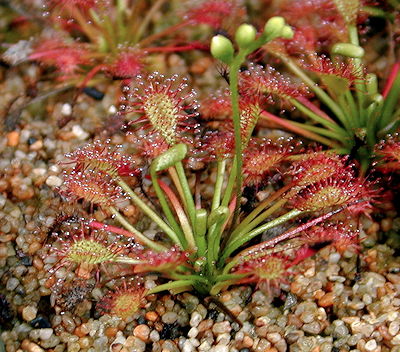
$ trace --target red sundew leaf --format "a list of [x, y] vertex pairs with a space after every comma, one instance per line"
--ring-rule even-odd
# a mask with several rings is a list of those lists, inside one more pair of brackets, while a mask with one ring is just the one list
[[107, 240], [106, 233], [101, 231], [87, 231], [82, 225], [82, 228], [74, 231], [64, 238], [59, 236], [61, 247], [55, 245], [51, 247], [50, 253], [58, 258], [58, 262], [50, 271], [54, 272], [63, 267], [84, 266], [91, 271], [95, 268], [103, 264], [110, 263], [117, 261], [122, 255], [127, 254], [129, 245], [125, 245], [117, 242], [110, 242]]
[[243, 7], [238, 5], [238, 1], [234, 0], [205, 0], [193, 5], [186, 13], [184, 17], [188, 21], [193, 24], [205, 24], [210, 26], [215, 29], [218, 29], [222, 27], [224, 22], [228, 19], [231, 19], [243, 14]]
[[283, 162], [294, 151], [294, 146], [291, 140], [283, 140], [281, 141], [273, 142], [269, 140], [258, 142], [254, 140], [250, 140], [249, 146], [245, 149], [244, 154], [243, 163], [244, 185], [251, 186], [258, 186], [265, 180], [267, 176], [279, 170]]
[[185, 78], [178, 82], [177, 75], [167, 78], [156, 72], [144, 78], [139, 75], [135, 81], [133, 89], [126, 88], [127, 98], [123, 96], [121, 108], [124, 113], [134, 113], [140, 116], [133, 120], [131, 124], [144, 124], [143, 128], [159, 133], [165, 140], [170, 145], [174, 144], [180, 135], [194, 127], [189, 121], [190, 118], [199, 115], [196, 111], [197, 105], [194, 100], [195, 92], [192, 90], [187, 92], [187, 84]]
[[144, 287], [142, 280], [138, 277], [137, 279], [123, 282], [122, 286], [118, 287], [115, 291], [109, 293], [98, 302], [96, 308], [103, 314], [108, 314], [120, 317], [122, 319], [126, 320], [136, 313], [140, 308], [144, 306], [146, 302], [145, 298], [147, 291]]
[[287, 278], [289, 275], [288, 269], [300, 263], [307, 258], [315, 254], [315, 251], [311, 249], [307, 246], [303, 246], [295, 252], [295, 259], [281, 253], [267, 254], [263, 254], [263, 251], [255, 252], [241, 259], [241, 263], [233, 268], [232, 273], [237, 274], [248, 274], [245, 278], [238, 280], [237, 284], [257, 283], [257, 287], [270, 293], [273, 291], [279, 292], [279, 285], [283, 282], [287, 282]]
[[[234, 143], [234, 136], [232, 132], [228, 131], [208, 131], [202, 139], [202, 144], [199, 153], [200, 157], [203, 161], [222, 160], [229, 158], [233, 156], [235, 144]], [[203, 157], [201, 156], [203, 153]]]
[[142, 52], [138, 50], [133, 50], [125, 49], [125, 51], [121, 51], [117, 56], [113, 62], [109, 65], [107, 70], [109, 74], [115, 78], [122, 79], [126, 79], [135, 77], [139, 75], [142, 71], [144, 66], [143, 61], [144, 56]]
[[365, 211], [371, 206], [370, 201], [375, 197], [371, 182], [355, 177], [348, 173], [340, 175], [336, 175], [310, 185], [304, 188], [295, 196], [290, 201], [291, 205], [295, 208], [302, 211], [317, 211], [337, 206], [339, 207], [354, 204], [348, 207], [348, 211]]
[[73, 45], [65, 43], [60, 39], [45, 39], [40, 41], [29, 56], [29, 60], [34, 60], [49, 66], [54, 66], [62, 73], [68, 75], [75, 73], [80, 69], [79, 65], [84, 65], [90, 63], [89, 52], [85, 49], [84, 45], [75, 43]]
[[78, 149], [75, 151], [66, 155], [67, 158], [71, 160], [70, 163], [75, 163], [75, 171], [94, 170], [100, 171], [111, 176], [121, 176], [136, 175], [141, 171], [136, 167], [136, 163], [132, 157], [121, 153], [118, 147], [111, 146], [109, 141], [94, 140], [94, 142]]
[[225, 92], [220, 92], [215, 95], [212, 95], [201, 101], [199, 109], [200, 115], [199, 117], [207, 121], [210, 120], [223, 120], [231, 118], [232, 114], [231, 99], [229, 91], [223, 91]]
[[310, 95], [308, 89], [305, 85], [301, 84], [300, 85], [292, 83], [289, 79], [278, 72], [271, 66], [262, 67], [257, 65], [251, 64], [248, 69], [240, 74], [239, 85], [240, 92], [245, 96], [262, 95], [266, 96], [272, 99], [272, 100], [277, 97], [284, 100], [292, 98], [302, 97]]
[[352, 170], [350, 166], [346, 165], [347, 158], [330, 153], [330, 154], [322, 152], [313, 152], [305, 155], [303, 160], [297, 161], [293, 163], [291, 168], [288, 173], [293, 177], [293, 183], [297, 186], [303, 187], [311, 184], [316, 183], [333, 176], [347, 173], [352, 175]]
[[376, 145], [375, 149], [375, 153], [382, 158], [383, 162], [375, 166], [380, 170], [385, 172], [389, 172], [396, 171], [400, 170], [400, 143], [399, 134], [395, 134], [390, 136]]
[[167, 251], [159, 252], [155, 252], [151, 250], [141, 251], [135, 254], [137, 259], [145, 261], [145, 264], [141, 264], [135, 265], [134, 272], [137, 273], [149, 272], [153, 271], [165, 273], [167, 276], [169, 272], [174, 270], [178, 266], [183, 265], [187, 265], [188, 260], [189, 256], [189, 252], [183, 251], [177, 246], [173, 246]]
[[303, 232], [301, 239], [306, 243], [310, 245], [318, 243], [325, 243], [323, 242], [331, 243], [336, 249], [340, 254], [349, 249], [352, 250], [359, 250], [359, 238], [358, 238], [360, 231], [351, 224], [347, 224], [342, 222], [335, 222], [312, 227]]
[[325, 56], [310, 55], [309, 58], [309, 64], [303, 64], [304, 67], [309, 70], [318, 74], [321, 78], [324, 84], [329, 88], [333, 89], [338, 92], [341, 93], [350, 88], [356, 83], [364, 80], [364, 71], [361, 69], [356, 69], [351, 62], [346, 63], [342, 62], [335, 63]]
[[62, 185], [59, 193], [64, 196], [70, 201], [77, 201], [82, 199], [90, 203], [98, 205], [107, 209], [110, 206], [115, 206], [116, 202], [123, 197], [124, 193], [122, 189], [114, 183], [112, 179], [106, 174], [100, 171], [95, 171], [73, 171], [65, 175], [65, 180], [63, 185]]

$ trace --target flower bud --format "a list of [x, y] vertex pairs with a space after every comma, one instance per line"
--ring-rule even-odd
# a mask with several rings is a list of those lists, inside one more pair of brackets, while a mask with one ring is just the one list
[[256, 36], [256, 30], [254, 26], [247, 24], [242, 24], [237, 30], [235, 34], [235, 39], [240, 48], [245, 48], [255, 40]]
[[364, 49], [360, 46], [348, 43], [338, 43], [333, 46], [332, 50], [332, 54], [340, 55], [352, 58], [362, 58], [364, 55]]
[[221, 35], [217, 35], [212, 38], [210, 50], [214, 58], [218, 59], [224, 63], [229, 65], [233, 60], [234, 49], [231, 41], [227, 38]]
[[268, 37], [269, 41], [281, 35], [281, 33], [285, 25], [285, 21], [284, 18], [279, 16], [275, 16], [275, 17], [270, 18], [265, 25], [264, 28], [263, 36]]

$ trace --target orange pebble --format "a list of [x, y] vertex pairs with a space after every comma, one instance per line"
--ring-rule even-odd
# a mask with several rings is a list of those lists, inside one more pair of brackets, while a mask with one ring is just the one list
[[12, 131], [7, 134], [7, 145], [12, 147], [16, 147], [18, 145], [19, 141], [20, 133], [17, 131]]

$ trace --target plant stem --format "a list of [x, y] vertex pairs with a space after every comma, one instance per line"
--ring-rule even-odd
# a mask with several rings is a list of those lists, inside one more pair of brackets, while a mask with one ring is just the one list
[[108, 208], [121, 225], [127, 229], [127, 230], [133, 234], [138, 241], [157, 251], [164, 251], [168, 249], [164, 246], [160, 244], [149, 239], [133, 227], [118, 211], [118, 210], [111, 206]]
[[285, 186], [284, 186], [264, 200], [247, 216], [241, 222], [232, 234], [233, 238], [234, 237], [236, 233], [240, 231], [255, 218], [256, 218], [258, 214], [264, 210], [269, 204], [273, 202], [291, 188], [294, 186], [290, 184], [289, 184]]
[[235, 182], [237, 170], [237, 165], [235, 161], [236, 156], [235, 156], [229, 176], [228, 181], [222, 201], [221, 205], [224, 206], [228, 206], [229, 203], [231, 199], [233, 189]]
[[192, 251], [196, 247], [192, 229], [191, 228], [187, 217], [181, 205], [178, 200], [178, 199], [172, 191], [163, 181], [159, 180], [159, 184], [162, 189], [167, 195], [170, 201], [173, 206], [178, 217], [184, 234], [185, 241], [181, 242], [184, 248], [186, 248], [186, 241]]
[[391, 88], [386, 97], [383, 105], [380, 128], [385, 128], [392, 120], [395, 115], [393, 112], [396, 106], [397, 101], [399, 100], [400, 92], [400, 70], [399, 70], [396, 77], [393, 82], [391, 86]]
[[335, 115], [341, 120], [343, 119], [343, 112], [333, 99], [323, 90], [308, 76], [289, 58], [283, 55], [277, 55], [288, 67], [291, 71], [301, 79], [302, 79], [305, 84], [310, 87], [322, 102], [326, 104]]
[[230, 65], [229, 80], [230, 89], [231, 95], [232, 117], [234, 127], [235, 145], [235, 163], [237, 172], [236, 175], [236, 195], [237, 201], [233, 219], [232, 226], [235, 226], [236, 220], [237, 220], [240, 207], [241, 192], [242, 184], [242, 147], [241, 131], [240, 118], [239, 99], [238, 82], [238, 75], [241, 65], [245, 59], [246, 53], [239, 51], [238, 55], [234, 59], [233, 63]]
[[191, 221], [192, 227], [194, 230], [196, 227], [196, 210], [195, 205], [191, 191], [188, 182], [182, 163], [183, 162], [179, 162], [175, 164], [175, 169], [176, 169], [179, 180], [179, 182], [182, 187], [183, 194], [185, 201], [186, 206], [186, 210], [188, 214]]
[[[186, 248], [183, 240], [184, 236], [182, 232], [181, 228], [176, 221], [174, 216], [170, 208], [162, 190], [161, 191], [160, 183], [155, 172], [151, 172], [151, 177], [153, 185], [153, 186], [164, 214], [166, 217], [170, 225], [177, 235], [179, 243], [182, 248]], [[164, 191], [165, 193], [165, 188]], [[180, 213], [178, 216], [179, 217]]]
[[225, 169], [226, 167], [226, 160], [219, 160], [217, 163], [217, 170], [216, 179], [213, 198], [211, 208], [212, 211], [220, 206], [221, 199], [221, 195], [224, 178]]
[[185, 287], [192, 286], [194, 282], [193, 280], [176, 280], [178, 281], [169, 282], [165, 284], [159, 285], [151, 289], [147, 292], [147, 296], [148, 295], [160, 292], [167, 290]]
[[298, 209], [294, 209], [289, 212], [261, 226], [246, 234], [246, 233], [232, 241], [232, 243], [228, 244], [224, 250], [222, 256], [221, 261], [224, 262], [229, 256], [231, 254], [237, 249], [244, 244], [263, 232], [272, 228], [288, 221], [298, 216], [304, 212]]
[[169, 27], [159, 32], [152, 35], [148, 36], [139, 42], [138, 45], [142, 48], [144, 48], [155, 41], [176, 31], [183, 27], [187, 26], [189, 22], [185, 21]]
[[155, 212], [136, 195], [133, 191], [121, 178], [117, 178], [116, 181], [119, 186], [128, 194], [133, 202], [148, 216], [172, 239], [174, 243], [179, 244], [180, 242], [176, 234]]
[[133, 44], [135, 44], [139, 41], [150, 22], [153, 17], [156, 13], [162, 6], [165, 2], [167, 0], [157, 0], [147, 12], [145, 17], [144, 18], [141, 22], [139, 27], [136, 31], [136, 32], [132, 41]]
[[261, 118], [272, 121], [288, 130], [305, 137], [315, 141], [319, 142], [332, 148], [339, 147], [336, 143], [315, 133], [309, 131], [299, 126], [295, 125], [293, 121], [289, 121], [285, 119], [276, 116], [264, 110], [260, 115]]
[[230, 239], [230, 242], [228, 242], [228, 245], [234, 241], [241, 236], [243, 236], [250, 231], [280, 208], [287, 202], [287, 199], [280, 199], [280, 200], [276, 202], [276, 203], [261, 214], [243, 228], [235, 233]]
[[314, 112], [303, 105], [298, 101], [297, 100], [293, 98], [289, 100], [297, 109], [305, 114], [315, 121], [328, 128], [331, 130], [336, 132], [342, 135], [347, 135], [346, 131], [336, 124], [336, 123], [329, 121], [315, 113]]

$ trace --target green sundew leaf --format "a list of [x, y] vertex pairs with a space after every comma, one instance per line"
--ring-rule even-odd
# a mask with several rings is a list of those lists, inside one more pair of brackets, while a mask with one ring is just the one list
[[355, 24], [358, 14], [361, 5], [360, 0], [333, 0], [339, 12], [344, 19], [347, 25], [351, 25]]

